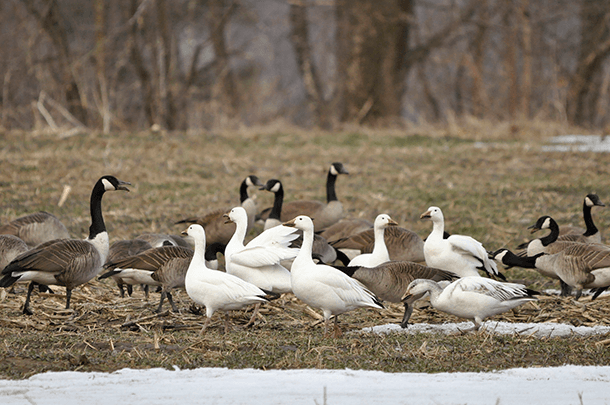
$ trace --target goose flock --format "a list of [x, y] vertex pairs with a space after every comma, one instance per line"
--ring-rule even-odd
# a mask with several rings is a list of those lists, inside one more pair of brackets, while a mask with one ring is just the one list
[[[431, 232], [424, 239], [382, 212], [375, 219], [349, 218], [335, 190], [338, 175], [349, 173], [341, 162], [330, 164], [326, 180], [326, 202], [301, 200], [284, 202], [284, 186], [279, 179], [271, 179], [264, 183], [255, 175], [246, 175], [239, 188], [240, 204], [179, 220], [174, 223], [188, 226], [180, 235], [149, 233], [110, 244], [102, 213], [102, 198], [106, 191], [128, 191], [128, 183], [109, 175], [103, 176], [94, 184], [90, 201], [91, 224], [87, 239], [73, 239], [59, 219], [50, 213], [40, 212], [18, 218], [0, 228], [0, 287], [11, 288], [16, 283], [29, 283], [22, 312], [31, 316], [30, 300], [35, 288], [48, 292], [52, 286], [66, 287], [66, 310], [70, 309], [71, 291], [95, 278], [115, 280], [121, 299], [140, 284], [148, 297], [150, 285], [161, 293], [156, 312], [162, 312], [164, 299], [168, 300], [174, 312], [180, 312], [172, 297], [172, 289], [183, 289], [194, 303], [204, 306], [206, 317], [201, 334], [209, 327], [212, 316], [218, 311], [225, 312], [225, 332], [230, 329], [230, 311], [255, 307], [247, 327], [255, 323], [260, 306], [284, 294], [291, 294], [307, 305], [322, 312], [325, 333], [330, 333], [330, 321], [334, 319], [332, 336], [342, 335], [337, 316], [358, 309], [384, 310], [383, 302], [403, 303], [405, 311], [400, 325], [406, 329], [417, 300], [429, 297], [431, 308], [474, 322], [473, 330], [478, 330], [486, 318], [508, 311], [537, 298], [538, 293], [521, 284], [508, 282], [497, 265], [537, 270], [542, 276], [561, 281], [563, 295], [569, 295], [574, 288], [578, 300], [585, 289], [591, 289], [595, 298], [610, 285], [610, 246], [602, 244], [600, 232], [594, 224], [591, 208], [604, 205], [596, 194], [588, 194], [583, 201], [583, 216], [586, 228], [560, 227], [552, 217], [544, 215], [530, 228], [532, 232], [548, 229], [549, 234], [515, 247], [515, 253], [504, 247], [493, 252], [471, 236], [446, 233], [442, 209], [431, 205], [419, 218], [433, 222]], [[255, 199], [247, 193], [252, 186], [275, 194], [273, 206], [259, 211]]]

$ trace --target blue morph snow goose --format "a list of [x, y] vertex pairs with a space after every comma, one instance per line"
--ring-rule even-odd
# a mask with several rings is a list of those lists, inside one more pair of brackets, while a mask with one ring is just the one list
[[29, 307], [30, 297], [35, 284], [50, 285], [57, 285], [66, 287], [66, 309], [69, 309], [72, 289], [89, 281], [97, 275], [105, 261], [109, 251], [109, 240], [102, 214], [102, 197], [106, 191], [130, 190], [125, 186], [131, 184], [120, 180], [113, 176], [103, 176], [95, 184], [91, 194], [90, 203], [91, 225], [89, 229], [89, 236], [85, 239], [60, 239], [48, 242], [26, 252], [14, 259], [2, 272], [3, 277], [0, 281], [0, 287], [8, 287], [17, 282], [31, 281], [23, 308], [23, 314], [32, 314]]
[[405, 301], [416, 295], [422, 295], [428, 291], [430, 295], [430, 304], [437, 310], [462, 318], [471, 320], [474, 324], [474, 330], [478, 330], [486, 318], [503, 313], [529, 301], [535, 300], [538, 293], [520, 284], [502, 282], [478, 276], [468, 276], [459, 279], [451, 283], [443, 289], [437, 282], [426, 279], [418, 279], [411, 282], [403, 298]]
[[329, 265], [316, 264], [312, 257], [312, 250], [314, 235], [314, 224], [311, 218], [301, 215], [283, 224], [287, 227], [294, 227], [303, 231], [303, 242], [300, 250], [292, 265], [291, 274], [292, 290], [296, 297], [308, 305], [322, 310], [325, 323], [325, 332], [328, 332], [328, 326], [331, 316], [335, 317], [334, 326], [335, 337], [341, 333], [337, 323], [337, 318], [340, 314], [363, 307], [382, 309], [383, 306], [377, 297], [360, 282]]
[[217, 310], [225, 311], [225, 334], [229, 328], [229, 311], [242, 309], [250, 305], [263, 303], [267, 301], [264, 291], [254, 285], [228, 273], [210, 269], [206, 265], [204, 256], [205, 248], [205, 230], [199, 225], [195, 224], [189, 226], [185, 233], [193, 238], [195, 245], [194, 255], [186, 273], [185, 286], [187, 293], [192, 300], [206, 308], [206, 320], [201, 330], [202, 334], [209, 325], [212, 316]]
[[433, 228], [431, 232], [424, 242], [424, 253], [427, 266], [450, 271], [461, 277], [474, 276], [480, 276], [479, 270], [483, 270], [491, 276], [496, 276], [502, 279], [506, 278], [498, 271], [496, 263], [488, 257], [488, 253], [480, 242], [469, 236], [461, 235], [451, 235], [445, 239], [444, 236], [444, 218], [441, 209], [432, 205], [428, 210], [421, 215], [421, 219], [430, 219], [433, 224]]

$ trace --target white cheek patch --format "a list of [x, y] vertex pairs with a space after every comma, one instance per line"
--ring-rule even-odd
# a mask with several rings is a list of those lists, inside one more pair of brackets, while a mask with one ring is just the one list
[[594, 204], [588, 196], [585, 198], [585, 202], [586, 206], [591, 207], [594, 205]]
[[546, 218], [541, 228], [542, 229], [549, 229], [550, 227], [550, 219], [548, 218]]
[[330, 169], [330, 173], [335, 176], [337, 176], [339, 174], [334, 165], [331, 165]]
[[278, 192], [281, 186], [281, 183], [278, 182], [269, 190], [274, 193]]
[[248, 176], [246, 180], [246, 185], [249, 187], [254, 186], [254, 184], [249, 176]]
[[105, 190], [109, 191], [111, 190], [115, 190], [114, 184], [113, 186], [107, 179], [102, 179], [102, 183], [104, 186]]

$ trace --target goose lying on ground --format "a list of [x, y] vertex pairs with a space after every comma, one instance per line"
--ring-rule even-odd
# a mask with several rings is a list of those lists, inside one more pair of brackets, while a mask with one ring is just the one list
[[[424, 249], [424, 241], [414, 232], [401, 226], [392, 226], [385, 229], [384, 236], [384, 242], [386, 246], [391, 260], [400, 261], [425, 262]], [[332, 246], [339, 250], [355, 250], [361, 253], [370, 253], [374, 250], [375, 242], [374, 229], [369, 229], [342, 239], [335, 240], [329, 242]]]
[[610, 285], [610, 247], [600, 244], [583, 244], [575, 243], [557, 253], [552, 254], [540, 253], [534, 256], [522, 257], [514, 254], [507, 249], [501, 249], [493, 253], [492, 257], [497, 261], [509, 266], [516, 266], [526, 268], [534, 268], [544, 275], [561, 280], [571, 287], [577, 288], [576, 299], [580, 298], [583, 289], [587, 288], [598, 289], [604, 289]]
[[125, 284], [140, 284], [161, 287], [161, 295], [159, 304], [156, 312], [161, 313], [164, 300], [166, 296], [174, 312], [179, 312], [174, 302], [171, 293], [171, 289], [184, 287], [184, 282], [187, 270], [193, 256], [193, 249], [176, 246], [163, 246], [157, 248], [153, 248], [132, 256], [109, 263], [105, 267], [108, 271], [99, 277], [101, 279], [112, 276], [119, 276]]
[[301, 215], [283, 224], [287, 227], [294, 227], [303, 231], [303, 242], [300, 250], [292, 265], [291, 274], [292, 290], [296, 297], [308, 305], [322, 310], [325, 323], [325, 332], [328, 332], [329, 319], [334, 316], [335, 337], [341, 333], [337, 323], [337, 317], [342, 313], [364, 307], [380, 309], [384, 307], [376, 296], [359, 281], [345, 274], [331, 266], [316, 264], [312, 258], [312, 248], [314, 236], [314, 223], [308, 216]]
[[486, 272], [491, 276], [496, 276], [504, 280], [505, 278], [502, 274], [498, 272], [497, 266], [494, 261], [490, 260], [487, 252], [481, 243], [469, 236], [461, 235], [454, 235], [444, 238], [444, 219], [443, 214], [440, 208], [432, 206], [425, 212], [421, 216], [422, 219], [431, 219], [433, 226], [432, 231], [424, 243], [424, 252], [426, 264], [431, 267], [442, 269], [453, 272], [461, 277], [474, 276], [480, 276], [478, 270], [482, 270]]
[[405, 301], [416, 295], [422, 295], [426, 292], [430, 292], [430, 304], [437, 310], [462, 318], [471, 320], [474, 324], [474, 330], [478, 330], [486, 318], [505, 312], [529, 301], [535, 300], [538, 292], [531, 290], [520, 284], [502, 282], [478, 276], [467, 276], [454, 281], [443, 289], [436, 281], [419, 279], [411, 282], [403, 298]]
[[206, 312], [206, 320], [202, 329], [201, 334], [208, 327], [212, 316], [218, 310], [225, 311], [225, 334], [229, 328], [229, 310], [240, 310], [250, 305], [267, 302], [264, 291], [252, 284], [245, 281], [240, 278], [227, 273], [207, 268], [204, 257], [205, 245], [205, 230], [199, 225], [195, 224], [190, 226], [185, 232], [194, 239], [195, 247], [193, 258], [189, 265], [185, 280], [185, 285], [187, 293], [192, 300], [198, 304], [205, 306]]
[[97, 275], [105, 261], [109, 250], [109, 240], [102, 214], [101, 200], [106, 191], [127, 190], [129, 183], [121, 181], [113, 176], [103, 176], [96, 182], [91, 194], [90, 202], [91, 224], [88, 237], [84, 240], [68, 239], [61, 239], [48, 242], [26, 252], [14, 259], [2, 272], [3, 277], [0, 281], [0, 287], [8, 287], [17, 282], [31, 281], [23, 308], [23, 314], [32, 314], [29, 307], [30, 297], [35, 284], [50, 285], [57, 285], [66, 287], [66, 309], [69, 309], [71, 294], [72, 289], [89, 281]]
[[[225, 248], [235, 231], [235, 226], [230, 225], [226, 225], [223, 215], [230, 210], [230, 206], [208, 212], [204, 216], [186, 218], [175, 223], [178, 224], [200, 224], [206, 231], [206, 260], [210, 261], [212, 257], [216, 257], [216, 252], [224, 253]], [[257, 212], [257, 204], [255, 198], [248, 196], [248, 188], [255, 186], [263, 186], [258, 177], [254, 175], [249, 175], [241, 182], [240, 189], [240, 206], [246, 210], [247, 216], [247, 232], [251, 229], [254, 223]]]
[[338, 267], [339, 270], [361, 282], [381, 300], [395, 303], [403, 302], [405, 310], [400, 326], [406, 328], [413, 310], [413, 303], [422, 297], [419, 295], [414, 295], [411, 299], [403, 301], [403, 297], [410, 283], [416, 279], [428, 279], [439, 282], [444, 281], [451, 282], [459, 277], [453, 273], [443, 270], [433, 268], [416, 263], [407, 261], [390, 261], [372, 268], [364, 267]]
[[385, 229], [391, 226], [395, 226], [399, 225], [387, 214], [381, 214], [376, 217], [374, 224], [374, 247], [372, 253], [362, 253], [351, 260], [348, 265], [349, 266], [374, 267], [380, 264], [390, 261], [390, 256], [384, 240], [384, 233]]
[[0, 234], [8, 234], [13, 235], [21, 239], [30, 247], [34, 247], [42, 243], [57, 239], [69, 239], [70, 235], [64, 224], [54, 215], [43, 211], [42, 211], [20, 217], [0, 227]]
[[[270, 179], [259, 189], [269, 191], [274, 193], [274, 204], [270, 213], [264, 224], [265, 230], [281, 225], [281, 219], [283, 200], [283, 187], [281, 181], [277, 179]], [[320, 235], [314, 234], [313, 255], [319, 260], [324, 263], [332, 263], [339, 259], [346, 265], [350, 261], [347, 257], [330, 245], [326, 239]], [[297, 230], [298, 237], [292, 242], [291, 247], [296, 248], [300, 248], [302, 241], [302, 232]], [[292, 265], [288, 261], [283, 263], [288, 269]]]
[[[315, 219], [319, 230], [329, 227], [344, 217], [344, 212], [342, 203], [338, 200], [335, 189], [336, 178], [340, 174], [349, 174], [343, 164], [339, 162], [333, 162], [330, 167], [327, 176], [326, 189], [327, 199], [326, 203], [313, 200], [303, 200], [284, 202], [281, 211], [281, 221], [287, 221], [299, 215], [306, 215]], [[259, 218], [265, 222], [273, 207], [268, 207], [260, 213]]]

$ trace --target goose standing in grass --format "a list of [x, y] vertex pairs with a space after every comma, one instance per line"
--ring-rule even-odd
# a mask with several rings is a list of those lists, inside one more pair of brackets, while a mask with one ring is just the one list
[[[281, 217], [283, 201], [283, 187], [281, 181], [277, 179], [270, 179], [259, 189], [269, 191], [274, 193], [274, 204], [269, 215], [264, 224], [264, 229], [267, 230], [282, 224]], [[313, 250], [314, 257], [324, 263], [332, 263], [339, 259], [346, 265], [349, 263], [349, 258], [331, 246], [325, 238], [317, 234], [314, 235]], [[298, 237], [292, 242], [291, 247], [296, 248], [300, 248], [302, 241], [302, 232], [297, 230]], [[292, 264], [288, 262], [283, 262], [288, 269]]]
[[383, 263], [390, 261], [390, 256], [384, 240], [384, 231], [389, 227], [398, 225], [388, 214], [381, 214], [376, 217], [374, 224], [374, 247], [372, 253], [363, 253], [355, 257], [349, 262], [348, 266], [374, 267]]
[[584, 198], [583, 205], [583, 217], [586, 228], [584, 229], [580, 227], [566, 226], [561, 226], [558, 240], [567, 241], [573, 241], [587, 243], [601, 243], [601, 233], [595, 225], [591, 213], [592, 207], [596, 206], [605, 207], [605, 206], [601, 201], [598, 195], [594, 193], [590, 193]]
[[478, 276], [461, 277], [447, 286], [443, 289], [437, 282], [430, 280], [418, 279], [411, 282], [403, 298], [407, 300], [416, 295], [422, 296], [428, 291], [430, 295], [430, 304], [437, 310], [462, 318], [471, 320], [474, 324], [474, 330], [478, 330], [486, 318], [503, 313], [525, 303], [536, 299], [538, 292], [531, 290], [520, 284], [502, 282]]
[[187, 293], [192, 300], [198, 304], [206, 307], [206, 320], [201, 330], [202, 334], [209, 325], [212, 316], [218, 310], [225, 311], [225, 334], [229, 328], [229, 310], [240, 310], [248, 306], [267, 302], [264, 291], [256, 286], [228, 273], [210, 269], [206, 266], [204, 257], [205, 247], [205, 230], [199, 225], [193, 224], [184, 232], [194, 239], [195, 249], [192, 260], [189, 265], [185, 280], [185, 285]]
[[227, 245], [225, 252], [225, 266], [226, 272], [238, 277], [255, 285], [268, 293], [279, 294], [291, 292], [290, 272], [279, 263], [283, 260], [294, 259], [299, 249], [289, 248], [290, 243], [298, 237], [295, 229], [282, 226], [275, 227], [265, 231], [244, 246], [244, 240], [246, 233], [247, 219], [245, 210], [241, 207], [235, 207], [229, 213], [225, 214], [226, 221], [235, 223], [235, 233]]
[[67, 239], [61, 239], [49, 242], [22, 254], [13, 260], [2, 272], [3, 277], [0, 281], [0, 287], [8, 287], [17, 282], [31, 281], [23, 308], [23, 314], [32, 314], [29, 307], [30, 297], [35, 285], [57, 285], [66, 287], [66, 309], [69, 309], [72, 289], [87, 282], [96, 276], [105, 262], [109, 249], [109, 240], [102, 214], [102, 197], [106, 191], [130, 190], [125, 186], [131, 184], [120, 180], [113, 176], [103, 176], [95, 184], [91, 194], [90, 203], [91, 225], [89, 229], [89, 235], [85, 240]]
[[144, 251], [136, 255], [128, 257], [109, 263], [105, 267], [108, 271], [101, 275], [100, 279], [117, 276], [121, 278], [124, 283], [133, 285], [138, 284], [161, 287], [161, 295], [159, 304], [156, 312], [161, 313], [164, 299], [167, 298], [174, 312], [178, 312], [171, 293], [171, 289], [184, 287], [186, 272], [193, 256], [193, 249], [176, 246], [162, 246]]
[[455, 273], [461, 277], [474, 276], [480, 276], [479, 270], [483, 270], [493, 277], [506, 278], [498, 271], [496, 263], [488, 257], [488, 253], [480, 242], [469, 236], [461, 235], [454, 235], [444, 238], [444, 218], [441, 209], [437, 207], [431, 206], [428, 210], [421, 215], [421, 219], [429, 219], [433, 222], [433, 227], [432, 231], [426, 239], [424, 243], [424, 252], [426, 264], [431, 267], [447, 270]]
[[421, 298], [421, 295], [416, 295], [407, 300], [403, 301], [403, 297], [410, 283], [416, 279], [428, 279], [439, 282], [443, 281], [451, 282], [458, 278], [454, 273], [447, 271], [430, 267], [416, 263], [407, 261], [390, 261], [372, 268], [364, 267], [337, 267], [339, 270], [361, 282], [381, 300], [395, 303], [403, 302], [404, 308], [403, 318], [400, 324], [402, 328], [406, 328], [413, 310], [413, 303], [417, 300]]
[[[200, 217], [192, 217], [176, 222], [176, 224], [200, 224], [206, 231], [207, 239], [206, 252], [206, 260], [211, 260], [211, 258], [216, 256], [216, 252], [224, 253], [225, 248], [235, 231], [235, 227], [226, 225], [223, 215], [230, 210], [230, 206], [211, 211]], [[247, 216], [247, 232], [253, 227], [258, 209], [255, 198], [249, 196], [248, 191], [249, 187], [259, 186], [263, 185], [257, 176], [253, 175], [249, 175], [241, 182], [240, 189], [240, 206], [246, 210]]]
[[42, 211], [20, 217], [0, 227], [0, 234], [6, 234], [13, 235], [21, 239], [30, 247], [34, 247], [42, 243], [57, 239], [66, 239], [70, 238], [69, 232], [63, 223], [55, 215], [43, 211]]
[[[321, 230], [330, 226], [337, 222], [344, 217], [344, 211], [342, 203], [338, 200], [335, 188], [336, 178], [341, 174], [350, 174], [341, 162], [333, 162], [330, 167], [327, 175], [326, 190], [327, 199], [326, 204], [320, 201], [310, 200], [303, 200], [284, 202], [281, 211], [281, 221], [285, 222], [299, 215], [306, 215], [315, 218], [317, 226]], [[259, 216], [264, 222], [272, 211], [272, 206], [262, 211]]]
[[360, 282], [331, 266], [316, 264], [312, 258], [312, 250], [314, 235], [314, 225], [312, 219], [307, 216], [301, 215], [283, 224], [287, 227], [294, 227], [303, 231], [303, 242], [300, 250], [292, 265], [291, 274], [292, 289], [295, 296], [309, 306], [322, 310], [325, 323], [325, 332], [328, 332], [328, 326], [331, 316], [335, 317], [334, 323], [335, 337], [341, 334], [338, 324], [338, 315], [356, 309], [366, 307], [382, 309], [383, 305], [375, 295]]
[[[116, 241], [110, 245], [109, 253], [106, 260], [104, 267], [113, 262], [132, 256], [136, 255], [148, 249], [152, 249], [152, 245], [147, 241], [140, 239], [129, 239], [127, 240], [120, 240]], [[133, 291], [132, 284], [124, 283], [119, 274], [111, 276], [119, 289], [121, 298], [124, 298], [125, 294], [125, 286], [130, 297]], [[145, 287], [145, 292], [148, 299], [148, 289]]]
[[540, 253], [533, 256], [523, 257], [514, 254], [507, 249], [501, 249], [491, 254], [494, 259], [508, 266], [537, 269], [543, 275], [561, 280], [571, 287], [576, 289], [576, 299], [580, 298], [583, 289], [587, 288], [596, 289], [604, 289], [610, 286], [610, 247], [600, 244], [587, 244], [575, 243], [555, 254]]

